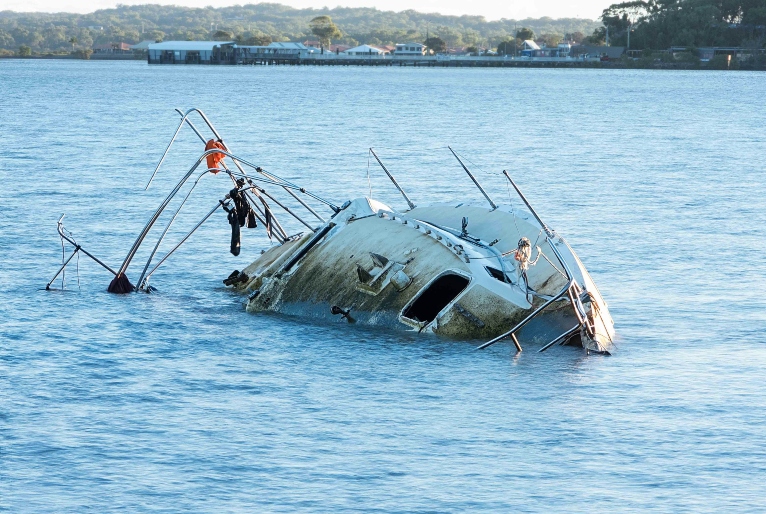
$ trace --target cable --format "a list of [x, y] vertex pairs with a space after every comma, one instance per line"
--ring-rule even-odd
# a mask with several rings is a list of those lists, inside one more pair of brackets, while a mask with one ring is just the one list
[[367, 164], [367, 174], [369, 190], [369, 198], [372, 199], [371, 181], [370, 174], [370, 159], [371, 149], [368, 149]]

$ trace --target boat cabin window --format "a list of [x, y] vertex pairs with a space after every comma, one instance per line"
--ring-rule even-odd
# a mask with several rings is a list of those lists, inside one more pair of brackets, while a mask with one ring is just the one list
[[[503, 272], [499, 269], [489, 266], [485, 266], [486, 271], [494, 278], [502, 282], [505, 282], [503, 274]], [[506, 273], [506, 278], [508, 278], [508, 276]], [[509, 281], [510, 283], [510, 278]]]
[[403, 316], [418, 322], [425, 322], [429, 323], [435, 319], [439, 312], [456, 298], [469, 284], [469, 279], [460, 275], [452, 273], [448, 273], [439, 277], [430, 284], [407, 309], [403, 312]]

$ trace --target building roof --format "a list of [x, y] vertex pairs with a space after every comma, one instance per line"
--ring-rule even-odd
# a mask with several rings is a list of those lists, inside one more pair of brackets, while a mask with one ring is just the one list
[[419, 43], [399, 43], [395, 46], [416, 46], [425, 47], [426, 45]]
[[159, 43], [153, 43], [148, 45], [148, 50], [162, 50], [185, 51], [211, 51], [214, 47], [233, 43], [233, 41], [167, 41]]
[[540, 48], [533, 40], [525, 40], [522, 45], [526, 45], [528, 49], [537, 50], [541, 49]]
[[151, 40], [146, 40], [142, 41], [137, 44], [130, 46], [134, 50], [148, 50], [150, 44], [155, 44], [155, 41]]
[[298, 42], [272, 42], [268, 47], [275, 48], [296, 49], [301, 50], [308, 49], [308, 47], [302, 43]]
[[373, 54], [382, 54], [386, 52], [378, 48], [366, 44], [362, 45], [356, 47], [345, 50], [345, 53], [354, 54], [361, 53], [368, 54], [372, 53]]

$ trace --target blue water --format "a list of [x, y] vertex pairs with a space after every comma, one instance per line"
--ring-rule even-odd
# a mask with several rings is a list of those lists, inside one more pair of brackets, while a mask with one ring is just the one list
[[[765, 224], [766, 80], [759, 73], [570, 70], [387, 69], [287, 67], [149, 67], [142, 62], [0, 61], [0, 461], [0, 509], [16, 512], [135, 511], [272, 512], [763, 511], [766, 494], [766, 305]], [[186, 128], [149, 191], [142, 190], [179, 120], [172, 108], [203, 108], [237, 154], [339, 202], [369, 193], [402, 208], [402, 201], [373, 164], [368, 185], [368, 148], [373, 145], [416, 202], [483, 200], [445, 148], [449, 144], [465, 157], [498, 203], [510, 198], [499, 171], [507, 168], [544, 218], [577, 250], [608, 302], [618, 330], [617, 353], [609, 358], [559, 346], [539, 355], [533, 347], [516, 356], [507, 342], [478, 353], [474, 344], [338, 324], [318, 325], [299, 319], [246, 314], [240, 297], [223, 288], [220, 280], [253, 260], [270, 242], [260, 231], [246, 231], [240, 257], [228, 254], [228, 223], [219, 212], [151, 278], [158, 293], [115, 296], [104, 292], [111, 276], [85, 257], [68, 267], [64, 292], [43, 290], [62, 260], [56, 222], [61, 215], [79, 243], [116, 268], [154, 208], [203, 149]], [[205, 178], [168, 237], [173, 244], [230, 188], [224, 177]], [[149, 247], [140, 253], [127, 275], [136, 280]], [[302, 227], [284, 219], [290, 233]]]

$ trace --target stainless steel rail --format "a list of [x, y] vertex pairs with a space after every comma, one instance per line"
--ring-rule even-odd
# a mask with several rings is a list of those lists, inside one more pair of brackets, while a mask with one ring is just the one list
[[220, 201], [201, 221], [178, 242], [152, 269], [143, 279], [143, 283], [139, 282], [141, 288], [145, 287], [150, 277], [175, 251], [219, 208], [224, 204]]
[[171, 218], [160, 236], [149, 257], [136, 284], [141, 284], [148, 269], [154, 257], [171, 226], [201, 179], [208, 174], [211, 170], [205, 170], [200, 174]]
[[66, 215], [62, 215], [57, 222], [57, 230], [61, 238], [74, 246], [75, 250], [70, 256], [62, 265], [50, 281], [46, 285], [46, 290], [50, 290], [50, 286], [55, 280], [64, 270], [68, 264], [78, 252], [82, 252], [116, 276], [117, 272], [97, 258], [68, 236], [63, 231], [63, 220]]
[[[570, 269], [564, 260], [550, 237], [546, 237], [546, 240], [565, 271], [568, 281], [565, 287], [558, 293], [531, 313], [510, 330], [476, 348], [479, 349], [484, 349], [508, 337], [515, 337], [515, 333], [522, 328], [538, 315], [546, 308], [553, 303], [557, 301], [567, 294], [574, 310], [578, 323], [576, 328], [585, 325], [589, 332], [589, 336], [593, 334], [592, 328], [588, 328], [588, 322], [587, 317], [584, 313], [584, 308], [580, 302], [579, 307], [577, 304], [579, 300], [579, 293], [576, 295], [578, 300], [575, 300], [572, 290], [579, 291], [579, 286]], [[554, 343], [567, 335], [571, 334], [573, 329], [570, 330], [555, 338], [553, 342], [549, 343], [539, 351], [543, 351], [549, 347]]]
[[547, 307], [565, 295], [574, 282], [570, 279], [565, 287], [556, 295], [536, 309], [510, 330], [503, 334], [477, 347], [478, 350], [484, 349], [504, 339], [513, 335], [533, 319]]

